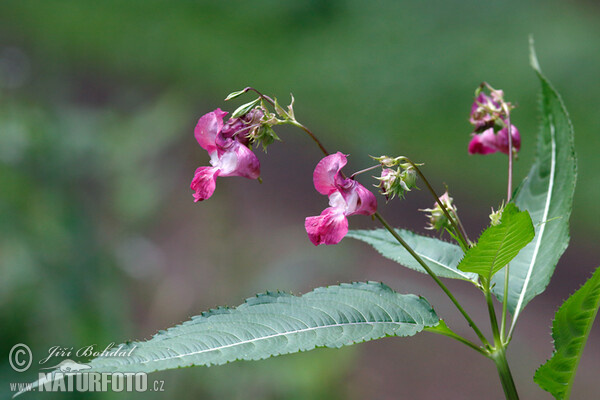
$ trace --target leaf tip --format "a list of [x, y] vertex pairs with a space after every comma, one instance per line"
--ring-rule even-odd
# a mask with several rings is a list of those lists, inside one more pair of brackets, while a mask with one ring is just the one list
[[532, 34], [530, 34], [529, 37], [529, 52], [530, 64], [531, 66], [536, 72], [541, 73], [541, 69], [536, 55], [534, 39]]

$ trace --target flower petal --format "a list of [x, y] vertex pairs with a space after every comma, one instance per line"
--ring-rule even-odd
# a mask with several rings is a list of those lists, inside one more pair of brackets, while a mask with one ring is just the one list
[[350, 204], [348, 204], [348, 208], [345, 215], [363, 214], [361, 215], [370, 215], [374, 214], [377, 210], [377, 201], [375, 195], [358, 182], [357, 181], [354, 190], [357, 200], [354, 204], [354, 209], [351, 209]]
[[196, 139], [201, 147], [211, 153], [216, 149], [216, 143], [215, 145], [216, 135], [219, 133], [223, 126], [223, 118], [227, 113], [218, 108], [217, 109], [202, 116], [199, 120], [195, 128], [194, 134]]
[[305, 228], [312, 243], [316, 246], [322, 244], [330, 245], [339, 243], [348, 232], [348, 223], [347, 219], [340, 208], [329, 207], [322, 212], [320, 216], [307, 217], [305, 220]]
[[[509, 143], [508, 142], [508, 127], [503, 127], [496, 135], [496, 146], [499, 150], [505, 154], [508, 154]], [[517, 128], [513, 125], [511, 125], [511, 129], [512, 143], [513, 147], [516, 151], [520, 151], [521, 140], [519, 132]]]
[[489, 128], [480, 134], [473, 134], [473, 137], [469, 144], [468, 149], [469, 154], [490, 154], [499, 151], [497, 147], [496, 141], [496, 137], [494, 133], [493, 128]]
[[260, 175], [260, 163], [257, 157], [249, 148], [234, 140], [228, 139], [230, 142], [227, 149], [222, 154], [219, 161], [219, 167], [220, 169], [219, 176], [240, 176], [252, 179], [257, 179]]
[[195, 174], [190, 186], [190, 188], [196, 192], [193, 194], [195, 202], [201, 201], [210, 198], [214, 192], [216, 185], [216, 179], [219, 173], [219, 169], [214, 167], [199, 167], [195, 172]]
[[324, 195], [329, 195], [337, 190], [336, 183], [340, 180], [341, 176], [339, 174], [340, 170], [347, 164], [347, 156], [340, 152], [337, 153], [327, 156], [320, 160], [315, 169], [313, 175], [314, 186], [318, 192]]

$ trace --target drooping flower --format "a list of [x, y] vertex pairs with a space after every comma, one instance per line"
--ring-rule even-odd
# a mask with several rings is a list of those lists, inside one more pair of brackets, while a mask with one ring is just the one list
[[240, 121], [228, 121], [226, 130], [224, 128], [223, 117], [228, 114], [219, 108], [214, 111], [206, 114], [200, 118], [195, 129], [195, 137], [201, 147], [209, 153], [211, 166], [199, 167], [196, 171], [190, 187], [195, 191], [194, 196], [194, 202], [205, 200], [212, 196], [216, 186], [216, 177], [240, 176], [256, 180], [260, 174], [260, 165], [259, 161], [252, 151], [246, 146], [246, 135], [236, 135], [235, 127]]
[[[509, 113], [514, 107], [512, 104], [504, 100], [504, 94], [502, 90], [496, 90], [486, 83], [483, 83], [476, 92], [476, 98], [472, 106], [469, 121], [474, 126], [474, 130], [471, 141], [469, 143], [468, 150], [470, 154], [490, 154], [498, 152], [509, 154], [509, 140], [508, 133], [510, 124], [513, 153], [516, 154], [520, 149], [521, 142], [519, 132], [515, 126], [510, 123]], [[487, 88], [490, 91], [489, 95], [482, 91]]]
[[347, 156], [338, 151], [337, 153], [324, 157], [317, 165], [313, 174], [314, 186], [318, 192], [329, 197], [329, 206], [318, 216], [307, 217], [305, 221], [305, 227], [311, 242], [315, 245], [326, 244], [338, 244], [348, 232], [348, 224], [347, 217], [355, 214], [370, 215], [376, 213], [377, 203], [375, 196], [368, 190], [354, 179], [346, 178], [342, 175], [341, 170], [347, 163]]

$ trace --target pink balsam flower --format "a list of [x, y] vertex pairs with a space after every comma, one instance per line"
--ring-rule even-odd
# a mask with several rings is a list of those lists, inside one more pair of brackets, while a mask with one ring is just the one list
[[314, 186], [318, 192], [329, 197], [329, 206], [318, 216], [307, 217], [305, 221], [305, 227], [311, 242], [315, 245], [326, 244], [338, 244], [348, 232], [348, 225], [347, 216], [356, 214], [371, 215], [375, 213], [377, 208], [377, 202], [375, 196], [363, 186], [353, 179], [345, 178], [340, 172], [347, 162], [346, 155], [339, 152], [325, 157], [317, 164], [313, 174]]
[[256, 180], [260, 174], [260, 163], [256, 156], [244, 143], [245, 136], [238, 139], [237, 135], [226, 134], [222, 132], [224, 126], [223, 117], [228, 114], [219, 108], [214, 111], [206, 114], [200, 118], [196, 126], [194, 134], [200, 146], [208, 152], [211, 166], [199, 167], [196, 171], [190, 187], [194, 192], [194, 202], [205, 200], [212, 196], [216, 186], [216, 177], [240, 176]]
[[[510, 153], [509, 152], [508, 129], [507, 125], [496, 133], [494, 132], [494, 128], [490, 128], [479, 134], [474, 134], [469, 144], [468, 148], [469, 154], [489, 154], [499, 152], [506, 154]], [[512, 146], [514, 151], [517, 152], [520, 150], [521, 140], [518, 129], [513, 125], [511, 125]]]

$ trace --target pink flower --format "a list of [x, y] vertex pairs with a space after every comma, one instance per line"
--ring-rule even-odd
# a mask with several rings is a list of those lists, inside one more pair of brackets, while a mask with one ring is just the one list
[[215, 189], [217, 176], [240, 176], [256, 180], [260, 174], [260, 164], [253, 152], [234, 135], [229, 134], [225, 135], [222, 132], [224, 126], [223, 118], [227, 113], [218, 108], [214, 111], [206, 114], [200, 118], [195, 129], [195, 137], [201, 147], [207, 151], [210, 157], [211, 167], [199, 167], [196, 171], [190, 187], [195, 191], [194, 196], [195, 202], [201, 201], [211, 197]]
[[318, 192], [329, 197], [329, 206], [318, 216], [307, 217], [305, 221], [305, 227], [310, 240], [314, 245], [327, 244], [338, 244], [348, 231], [348, 225], [347, 216], [356, 214], [371, 215], [376, 212], [377, 204], [375, 196], [363, 186], [353, 179], [345, 178], [340, 172], [347, 162], [346, 155], [339, 152], [325, 157], [317, 165], [313, 174], [314, 186]]
[[[468, 148], [469, 154], [489, 154], [497, 152], [501, 152], [507, 155], [509, 151], [508, 134], [508, 127], [506, 126], [494, 134], [494, 128], [490, 128], [479, 134], [473, 134], [473, 137], [469, 144]], [[521, 141], [518, 129], [513, 125], [511, 125], [511, 129], [512, 143], [514, 151], [517, 152], [520, 150]]]

